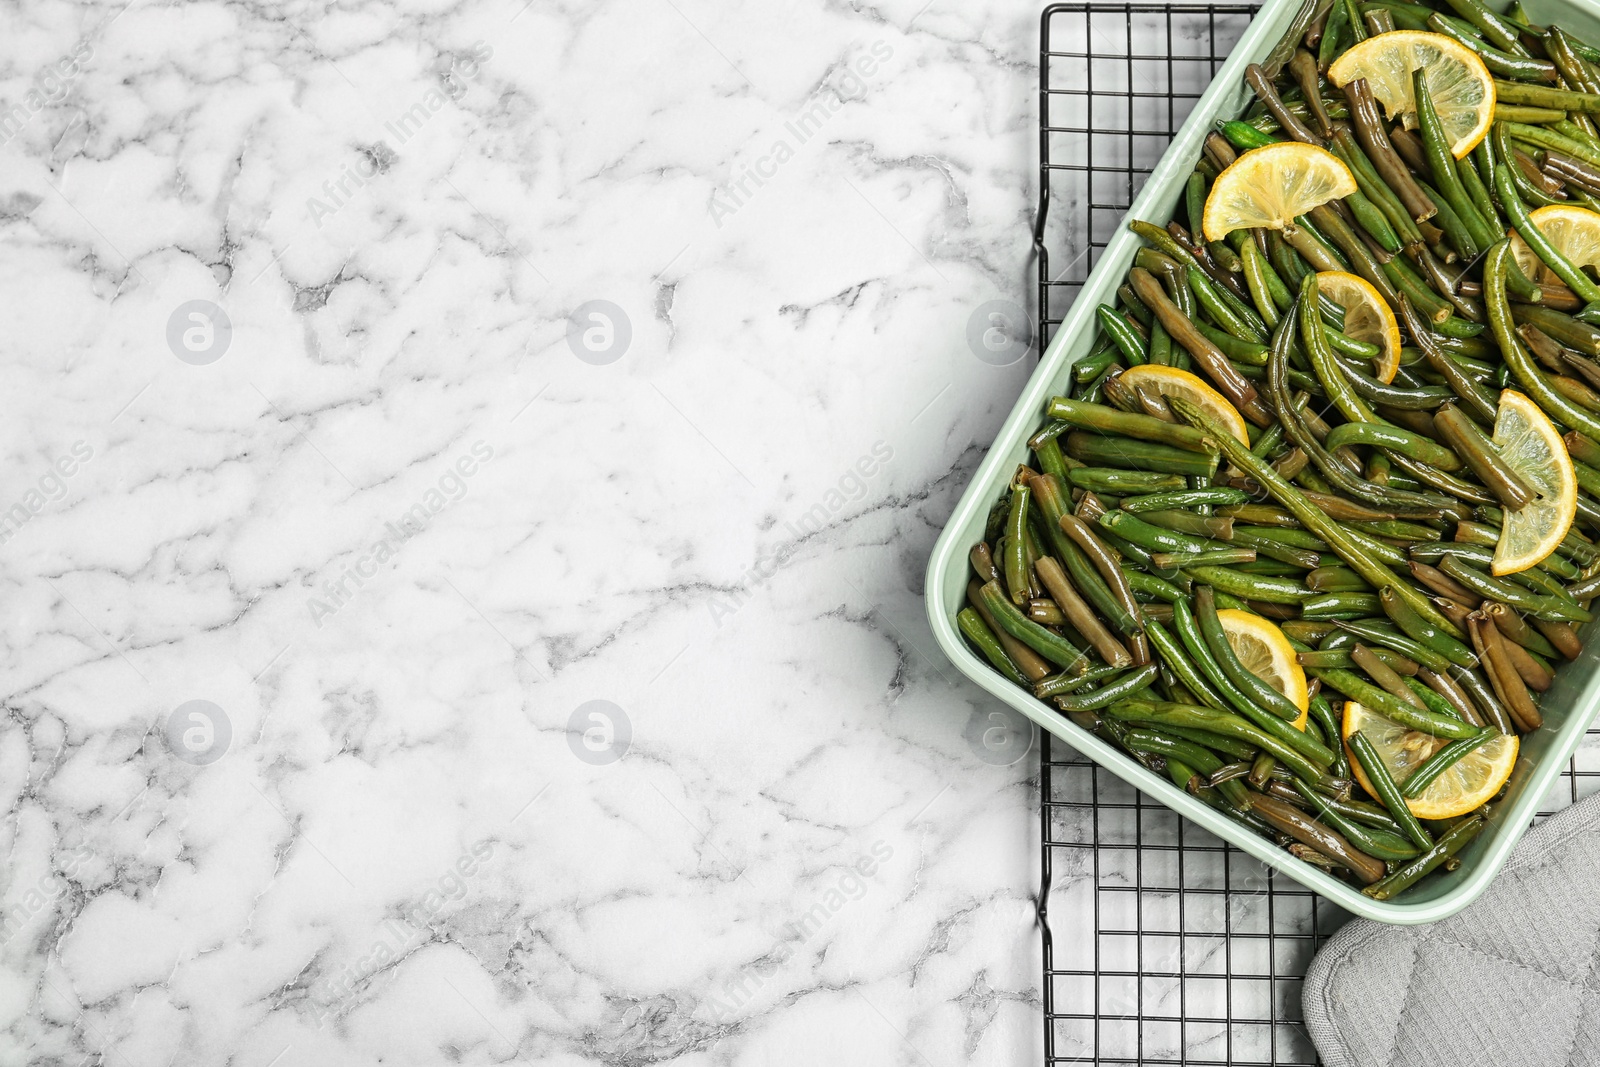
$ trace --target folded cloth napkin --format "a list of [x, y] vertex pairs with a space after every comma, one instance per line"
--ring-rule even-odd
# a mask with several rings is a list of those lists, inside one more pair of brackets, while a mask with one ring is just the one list
[[1303, 981], [1305, 1023], [1326, 1067], [1483, 1067], [1600, 1065], [1600, 796], [1570, 807], [1529, 831], [1489, 889], [1474, 903], [1450, 919], [1410, 928], [1355, 919], [1340, 929], [1317, 954]]

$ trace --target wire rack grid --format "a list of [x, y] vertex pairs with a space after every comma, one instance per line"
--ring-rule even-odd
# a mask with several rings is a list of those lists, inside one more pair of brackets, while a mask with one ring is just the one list
[[[1300, 1021], [1300, 980], [1315, 950], [1347, 917], [1341, 910], [1176, 815], [1044, 733], [1040, 773], [1042, 994], [1045, 1063], [1314, 1065], [1319, 1061]], [[1090, 2], [1052, 4], [1042, 14], [1040, 69], [1040, 196], [1036, 225], [1039, 337], [1047, 342], [1154, 166], [1254, 14], [1254, 5], [1157, 5]], [[1544, 803], [1544, 816], [1600, 789], [1600, 728], [1594, 729]]]

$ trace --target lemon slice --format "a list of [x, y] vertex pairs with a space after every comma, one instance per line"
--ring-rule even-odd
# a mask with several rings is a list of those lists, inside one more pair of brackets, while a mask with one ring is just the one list
[[1577, 494], [1576, 474], [1561, 436], [1543, 411], [1527, 396], [1513, 389], [1501, 390], [1492, 441], [1505, 460], [1535, 490], [1535, 498], [1520, 510], [1505, 510], [1499, 541], [1491, 562], [1492, 574], [1499, 576], [1527, 570], [1546, 558], [1563, 540], [1574, 522]]
[[[1529, 217], [1551, 244], [1577, 267], [1600, 265], [1600, 214], [1586, 208], [1566, 205], [1550, 205], [1533, 209]], [[1561, 283], [1561, 279], [1545, 265], [1523, 239], [1512, 231], [1512, 256], [1525, 275], [1534, 281]]]
[[1328, 79], [1339, 88], [1358, 78], [1364, 78], [1391, 121], [1399, 119], [1408, 130], [1417, 126], [1412, 74], [1416, 69], [1426, 69], [1429, 92], [1455, 159], [1464, 158], [1486, 135], [1493, 119], [1496, 95], [1493, 79], [1482, 60], [1471, 50], [1442, 34], [1420, 31], [1394, 31], [1373, 36], [1346, 51], [1328, 70]]
[[1343, 162], [1325, 149], [1289, 140], [1244, 152], [1216, 178], [1206, 200], [1203, 213], [1203, 227], [1206, 240], [1219, 240], [1236, 229], [1262, 227], [1281, 230], [1292, 223], [1295, 218], [1327, 202], [1353, 194], [1358, 189], [1353, 177]]
[[[1463, 815], [1480, 807], [1497, 794], [1514, 769], [1520, 745], [1516, 735], [1500, 735], [1480, 746], [1445, 771], [1417, 797], [1406, 799], [1411, 812], [1419, 819], [1440, 820]], [[1347, 739], [1358, 730], [1370, 740], [1396, 783], [1402, 785], [1433, 753], [1451, 742], [1425, 733], [1409, 730], [1351, 700], [1345, 703], [1341, 734]], [[1346, 751], [1357, 780], [1371, 797], [1378, 794], [1346, 743]]]
[[1235, 609], [1220, 609], [1217, 614], [1230, 646], [1245, 667], [1283, 695], [1301, 711], [1293, 725], [1304, 730], [1309, 706], [1309, 691], [1304, 671], [1297, 661], [1296, 653], [1279, 627], [1261, 616]]
[[1229, 430], [1236, 437], [1248, 445], [1249, 439], [1245, 421], [1228, 400], [1198, 376], [1190, 372], [1168, 366], [1145, 364], [1130, 368], [1120, 376], [1121, 384], [1130, 389], [1142, 389], [1160, 396], [1180, 396], [1199, 407], [1208, 416]]
[[1319, 290], [1345, 310], [1345, 326], [1342, 332], [1353, 339], [1378, 346], [1380, 354], [1374, 361], [1377, 379], [1387, 384], [1392, 382], [1400, 365], [1402, 343], [1396, 316], [1374, 286], [1361, 277], [1340, 271], [1324, 271], [1317, 274]]

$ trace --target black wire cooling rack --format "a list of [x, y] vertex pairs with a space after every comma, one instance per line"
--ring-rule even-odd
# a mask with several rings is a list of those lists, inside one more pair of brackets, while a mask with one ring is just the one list
[[[1319, 944], [1348, 917], [1341, 910], [1176, 815], [1042, 733], [1040, 926], [1043, 956], [1044, 1053], [1046, 1064], [1315, 1065], [1315, 1052], [1301, 1025], [1300, 978]], [[1250, 22], [1255, 6], [1062, 3], [1046, 7], [1040, 25], [1040, 201], [1035, 224], [1041, 352], [1167, 145]], [[1600, 789], [1600, 748], [1585, 748], [1576, 755], [1545, 802], [1545, 815]]]

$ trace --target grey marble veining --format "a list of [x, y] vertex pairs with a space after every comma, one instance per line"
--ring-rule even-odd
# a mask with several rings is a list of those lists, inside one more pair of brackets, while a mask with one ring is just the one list
[[8, 311], [0, 418], [0, 561], [7, 707], [0, 729], [0, 1063], [208, 1064], [1021, 1064], [1039, 1055], [1032, 756], [983, 746], [993, 706], [936, 655], [919, 598], [927, 550], [1031, 367], [968, 342], [977, 309], [1024, 301], [1034, 180], [1036, 7], [1016, 4], [718, 5], [696, 0], [107, 4], [44, 0], [10, 9], [0, 41], [0, 284]]

